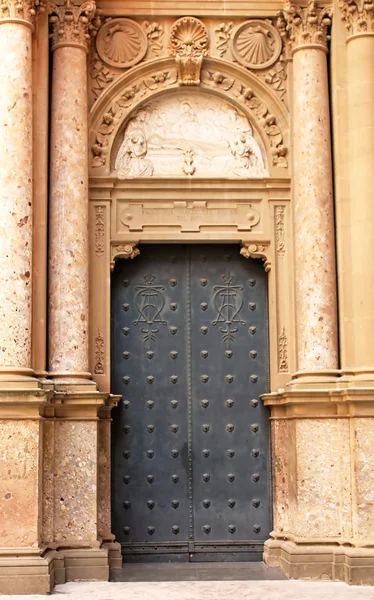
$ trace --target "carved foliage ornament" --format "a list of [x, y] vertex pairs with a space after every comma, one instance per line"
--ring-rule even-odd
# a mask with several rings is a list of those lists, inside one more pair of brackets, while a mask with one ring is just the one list
[[178, 83], [181, 85], [199, 85], [200, 81], [200, 74], [203, 57], [207, 54], [209, 42], [208, 31], [204, 24], [199, 20], [193, 17], [183, 17], [175, 22], [171, 28], [169, 44], [169, 54], [175, 57], [178, 74]]
[[2, 0], [0, 7], [0, 20], [13, 19], [21, 19], [33, 24], [34, 18], [38, 9], [42, 12], [44, 9], [44, 3], [37, 0]]
[[[98, 128], [96, 135], [96, 140], [92, 147], [93, 158], [92, 163], [93, 168], [101, 167], [106, 165], [111, 141], [118, 127], [137, 99], [142, 98], [146, 99], [157, 90], [164, 89], [174, 86], [177, 82], [177, 72], [173, 69], [157, 72], [151, 75], [129, 87], [111, 104], [103, 115], [101, 123]], [[280, 168], [287, 168], [287, 149], [284, 143], [282, 132], [276, 122], [276, 117], [270, 113], [267, 107], [261, 99], [257, 97], [252, 89], [247, 87], [239, 80], [229, 77], [222, 73], [213, 71], [203, 70], [201, 74], [201, 80], [204, 87], [223, 91], [230, 97], [242, 103], [253, 115], [268, 137], [273, 159], [273, 165]]]
[[142, 60], [146, 54], [147, 48], [147, 37], [145, 32], [135, 21], [125, 18], [109, 19], [100, 29], [97, 35], [96, 42], [97, 51], [101, 59], [106, 63], [111, 66], [119, 68], [129, 68]]
[[227, 51], [233, 28], [233, 22], [228, 23], [221, 23], [215, 30], [216, 36], [216, 40], [215, 44], [216, 48], [219, 52], [221, 59]]
[[277, 26], [281, 36], [288, 39], [290, 45], [291, 51], [295, 51], [299, 46], [319, 46], [327, 51], [327, 43], [330, 38], [328, 34], [331, 25], [332, 7], [326, 7], [318, 8], [315, 0], [310, 0], [306, 8], [301, 8], [291, 3], [287, 3], [285, 9], [278, 14]]
[[234, 35], [232, 42], [232, 51], [233, 55], [238, 62], [245, 67], [252, 69], [266, 69], [278, 60], [282, 49], [282, 42], [278, 32], [269, 22], [265, 21], [252, 20], [246, 22], [239, 26]]
[[339, 0], [341, 15], [349, 36], [357, 35], [363, 33], [374, 33], [374, 0]]
[[96, 4], [93, 0], [76, 6], [72, 4], [71, 0], [66, 0], [64, 4], [60, 6], [52, 3], [49, 6], [49, 19], [52, 29], [52, 50], [59, 46], [68, 45], [78, 45], [83, 46], [87, 51], [91, 32], [96, 32], [95, 19]]

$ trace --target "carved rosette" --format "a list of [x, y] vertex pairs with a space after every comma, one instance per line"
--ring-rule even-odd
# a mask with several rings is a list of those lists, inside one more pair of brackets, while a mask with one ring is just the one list
[[24, 21], [26, 25], [33, 27], [37, 11], [44, 11], [44, 3], [38, 0], [2, 0], [0, 7], [0, 23], [6, 21], [11, 20]]
[[58, 6], [53, 3], [49, 5], [49, 20], [51, 25], [52, 51], [63, 46], [69, 46], [82, 47], [88, 52], [91, 33], [96, 31], [95, 22], [95, 17], [96, 5], [94, 0], [78, 5], [73, 5], [71, 0], [65, 0], [65, 4]]
[[200, 75], [203, 58], [207, 54], [209, 42], [208, 32], [206, 27], [200, 20], [193, 17], [184, 17], [177, 20], [173, 25], [171, 29], [169, 43], [169, 54], [175, 57], [178, 74], [178, 83], [181, 85], [200, 85]]
[[242, 65], [247, 68], [256, 70], [268, 68], [278, 60], [282, 49], [282, 41], [279, 34], [275, 28], [267, 21], [252, 20], [246, 22], [239, 26], [234, 35], [232, 42], [232, 53], [236, 60]]
[[281, 36], [287, 39], [292, 53], [305, 46], [319, 48], [327, 52], [328, 48], [329, 33], [331, 22], [332, 11], [331, 7], [324, 7], [318, 8], [315, 0], [310, 0], [306, 8], [301, 8], [288, 2], [284, 10], [278, 14], [277, 26]]
[[141, 61], [145, 56], [147, 49], [147, 37], [146, 33], [135, 21], [125, 18], [118, 18], [107, 21], [100, 29], [96, 38], [96, 46], [98, 54], [103, 61], [110, 66], [122, 69], [131, 67]]
[[132, 242], [125, 244], [119, 244], [112, 247], [111, 266], [111, 271], [113, 271], [115, 265], [115, 261], [122, 258], [127, 259], [133, 259], [139, 255], [140, 251], [137, 246], [138, 242]]
[[269, 272], [271, 268], [271, 263], [269, 257], [269, 246], [261, 244], [258, 244], [250, 242], [242, 242], [242, 247], [239, 253], [246, 258], [260, 259], [263, 261], [265, 272]]
[[345, 25], [347, 32], [349, 38], [359, 35], [374, 35], [374, 0], [339, 0], [339, 5], [342, 19]]

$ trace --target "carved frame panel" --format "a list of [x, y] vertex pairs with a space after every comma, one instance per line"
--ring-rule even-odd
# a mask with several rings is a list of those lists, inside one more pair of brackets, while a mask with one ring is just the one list
[[[244, 257], [262, 260], [268, 275], [269, 332], [271, 391], [283, 388], [295, 369], [295, 353], [292, 228], [289, 180], [204, 181], [198, 180], [186, 184], [185, 180], [153, 180], [149, 179], [122, 181], [97, 177], [90, 180], [90, 370], [101, 391], [110, 391], [110, 335], [111, 331], [110, 298], [110, 274], [118, 258], [136, 259], [144, 243], [238, 243], [238, 250]], [[178, 226], [172, 219], [180, 220]]]

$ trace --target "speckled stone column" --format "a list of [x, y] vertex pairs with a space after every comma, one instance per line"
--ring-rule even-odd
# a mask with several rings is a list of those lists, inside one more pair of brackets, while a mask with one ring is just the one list
[[31, 274], [32, 244], [32, 180], [33, 172], [32, 149], [32, 45], [33, 17], [35, 13], [32, 2], [27, 1], [15, 2], [9, 0], [2, 3], [0, 10], [0, 118], [1, 144], [0, 179], [0, 363], [0, 380], [8, 380], [21, 375], [27, 377], [32, 375], [31, 364], [31, 295], [32, 291]]
[[342, 369], [364, 379], [370, 379], [372, 387], [374, 378], [374, 312], [373, 308], [374, 288], [374, 206], [372, 190], [373, 184], [374, 144], [374, 6], [369, 2], [359, 2], [340, 0], [340, 11], [347, 30], [347, 81], [348, 103], [349, 177], [349, 236], [346, 235], [344, 248], [349, 260], [341, 259], [340, 264], [344, 298], [341, 304], [341, 313], [340, 317]]
[[50, 376], [68, 383], [90, 378], [88, 371], [88, 193], [87, 72], [87, 54], [90, 23], [96, 6], [91, 2], [75, 7], [67, 0], [62, 7], [54, 7], [51, 15], [53, 63], [52, 84], [50, 197], [49, 310], [49, 364]]
[[330, 134], [329, 101], [327, 66], [327, 31], [331, 21], [328, 9], [317, 9], [314, 2], [309, 2], [308, 7], [304, 9], [288, 4], [278, 25], [282, 33], [288, 38], [293, 58], [293, 192], [295, 248], [297, 328], [298, 371], [335, 370], [338, 366], [336, 279], [332, 182], [332, 164]]

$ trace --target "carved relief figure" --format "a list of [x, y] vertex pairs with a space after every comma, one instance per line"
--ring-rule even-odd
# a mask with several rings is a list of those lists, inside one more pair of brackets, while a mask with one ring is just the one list
[[148, 159], [145, 158], [147, 154], [147, 143], [146, 139], [141, 131], [133, 132], [130, 138], [126, 138], [126, 144], [123, 144], [117, 157], [116, 164], [117, 174], [120, 179], [143, 177], [152, 177], [154, 169], [152, 162]]
[[234, 157], [234, 163], [232, 167], [232, 173], [241, 176], [249, 176], [249, 172], [253, 176], [263, 177], [263, 160], [258, 145], [255, 141], [250, 130], [244, 131], [238, 128], [239, 129], [234, 130], [229, 143], [231, 151]]
[[260, 145], [245, 114], [232, 105], [210, 95], [178, 93], [170, 97], [164, 97], [140, 108], [127, 123], [115, 163], [116, 174], [119, 178], [180, 176], [209, 177], [264, 177], [268, 175]]

